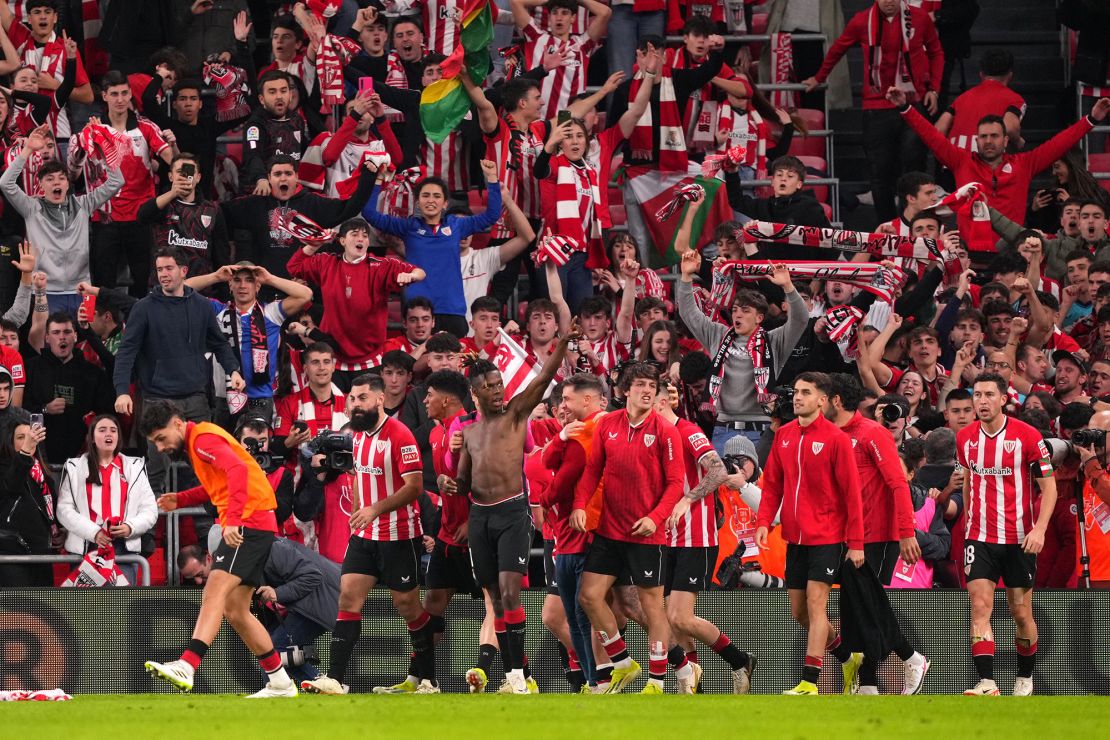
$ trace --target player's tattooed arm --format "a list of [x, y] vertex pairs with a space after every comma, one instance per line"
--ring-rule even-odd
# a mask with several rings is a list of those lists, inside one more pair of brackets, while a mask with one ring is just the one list
[[717, 490], [727, 477], [728, 473], [721, 458], [716, 451], [709, 451], [698, 460], [703, 474], [701, 482], [685, 494], [685, 497], [693, 502], [699, 501]]

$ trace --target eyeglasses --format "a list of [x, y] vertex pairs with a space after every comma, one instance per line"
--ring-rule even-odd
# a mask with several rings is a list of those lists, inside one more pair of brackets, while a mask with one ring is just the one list
[[984, 367], [991, 369], [995, 369], [1010, 368], [1009, 363], [1005, 362], [988, 362]]

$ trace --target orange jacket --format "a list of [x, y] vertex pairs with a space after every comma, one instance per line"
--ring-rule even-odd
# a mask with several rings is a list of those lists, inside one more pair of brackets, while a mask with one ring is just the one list
[[276, 532], [276, 499], [272, 488], [265, 474], [251, 456], [227, 431], [209, 422], [191, 423], [187, 425], [186, 448], [189, 459], [201, 485], [178, 494], [178, 508], [201, 503], [207, 499], [215, 505], [222, 527], [244, 527]]

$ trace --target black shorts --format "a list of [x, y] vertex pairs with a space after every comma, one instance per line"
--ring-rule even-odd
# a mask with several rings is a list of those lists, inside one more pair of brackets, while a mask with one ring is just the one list
[[355, 574], [372, 576], [381, 584], [393, 591], [406, 592], [419, 587], [419, 562], [423, 552], [422, 537], [396, 541], [378, 541], [352, 535], [342, 565], [341, 574]]
[[527, 573], [533, 528], [530, 509], [526, 496], [521, 495], [490, 505], [471, 504], [468, 535], [471, 563], [476, 582], [483, 587], [496, 584], [500, 572]]
[[891, 582], [900, 553], [900, 543], [896, 541], [884, 541], [882, 542], [866, 543], [864, 547], [865, 561], [875, 573], [883, 587], [888, 586]]
[[458, 593], [467, 593], [477, 598], [482, 595], [474, 580], [468, 549], [457, 545], [449, 545], [437, 539], [429, 561], [426, 577], [426, 585], [428, 589], [451, 589]]
[[665, 577], [665, 594], [675, 591], [691, 592], [696, 593], [706, 590], [712, 576], [712, 569], [715, 565], [718, 551], [716, 547], [669, 547], [666, 552]]
[[547, 594], [552, 595], [559, 596], [555, 565], [555, 557], [554, 550], [555, 544], [553, 540], [544, 540], [543, 545], [543, 560], [545, 579]]
[[634, 585], [643, 588], [657, 587], [664, 585], [664, 572], [667, 546], [637, 543], [614, 540], [595, 534], [585, 562], [584, 571], [616, 577], [629, 574]]
[[213, 568], [226, 572], [239, 578], [243, 584], [257, 587], [264, 584], [263, 572], [269, 556], [271, 547], [276, 537], [273, 532], [244, 527], [242, 527], [243, 543], [237, 548], [231, 548], [222, 538], [213, 555]]
[[964, 549], [964, 571], [968, 581], [983, 579], [996, 583], [1003, 580], [1007, 588], [1033, 588], [1036, 574], [1036, 555], [1025, 552], [1020, 545], [987, 543], [979, 541], [966, 541]]
[[846, 546], [842, 543], [823, 545], [799, 545], [787, 543], [785, 574], [785, 588], [805, 590], [809, 581], [814, 581], [830, 584], [835, 583], [846, 552]]

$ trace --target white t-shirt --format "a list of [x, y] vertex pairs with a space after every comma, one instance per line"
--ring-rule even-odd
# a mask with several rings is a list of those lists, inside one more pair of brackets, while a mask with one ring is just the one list
[[472, 318], [470, 307], [474, 300], [488, 294], [489, 286], [495, 274], [500, 271], [502, 267], [499, 247], [490, 246], [482, 249], [471, 249], [465, 254], [461, 256], [461, 264], [464, 294], [466, 306], [466, 317], [468, 321]]

